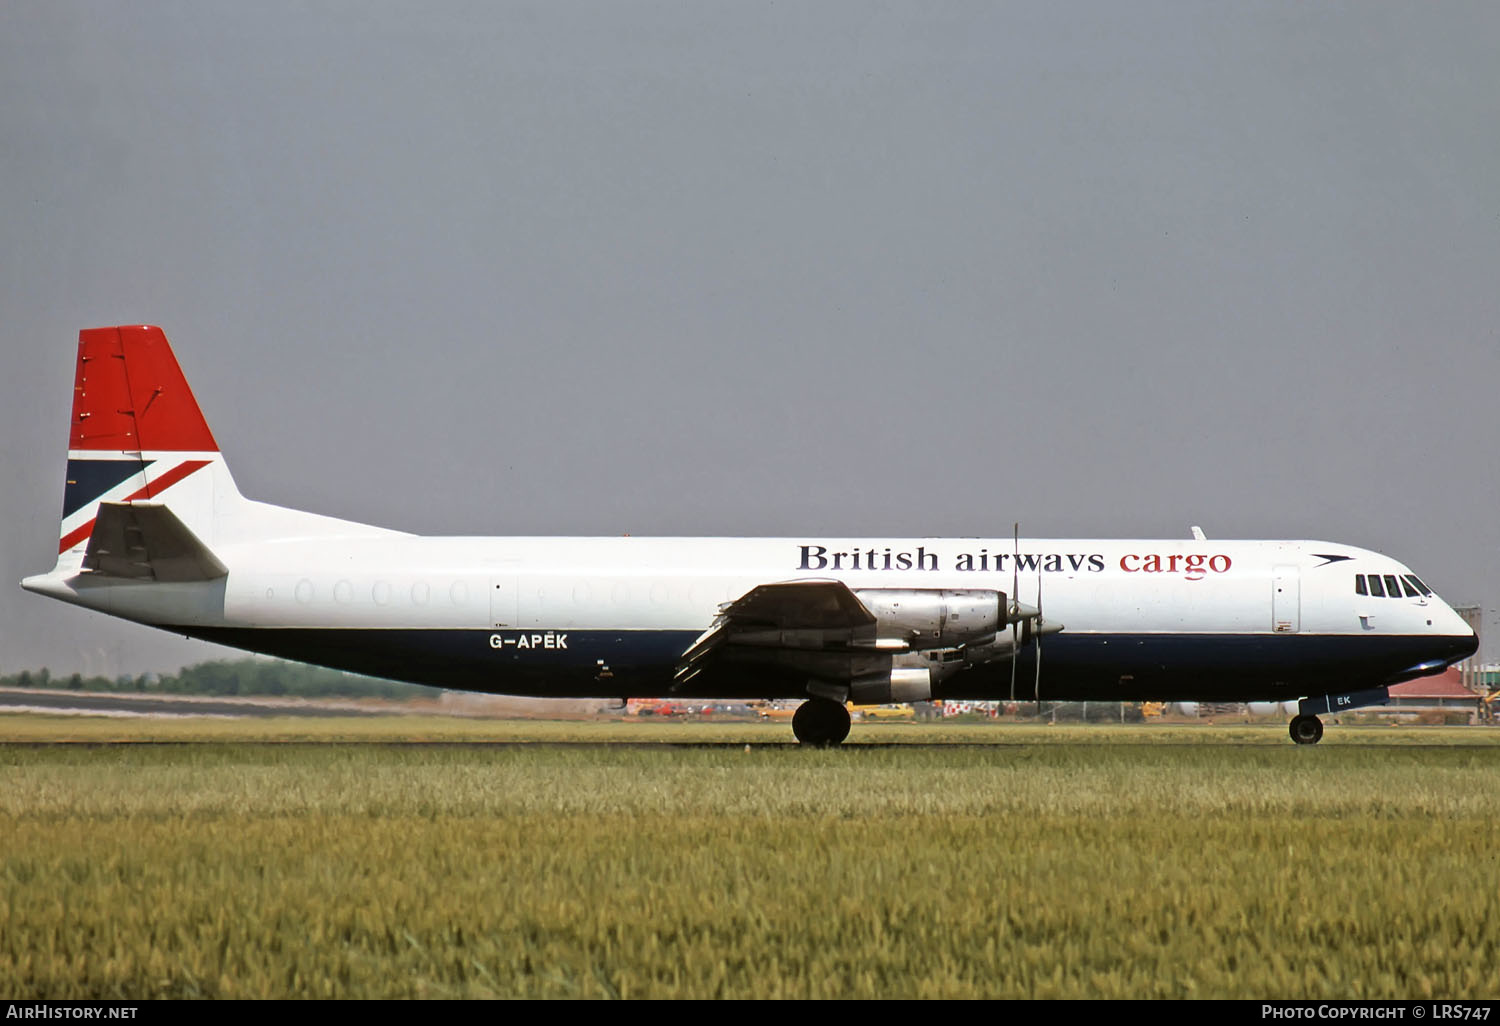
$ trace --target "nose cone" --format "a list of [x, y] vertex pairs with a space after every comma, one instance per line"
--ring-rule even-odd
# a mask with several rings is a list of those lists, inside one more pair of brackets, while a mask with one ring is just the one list
[[1453, 647], [1453, 654], [1449, 663], [1458, 662], [1468, 658], [1477, 652], [1479, 642], [1477, 634], [1471, 633], [1466, 636], [1459, 636], [1452, 639]]

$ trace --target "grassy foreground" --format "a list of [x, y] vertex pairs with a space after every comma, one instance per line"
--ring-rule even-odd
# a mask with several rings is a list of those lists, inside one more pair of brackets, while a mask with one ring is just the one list
[[[560, 720], [498, 719], [412, 714], [376, 717], [314, 718], [291, 715], [259, 718], [96, 716], [0, 713], [0, 743], [285, 742], [535, 743], [736, 744], [796, 743], [789, 722], [639, 719]], [[1130, 745], [1250, 744], [1286, 748], [1290, 743], [1284, 718], [1259, 723], [1226, 725], [1102, 724], [1039, 724], [998, 721], [854, 722], [846, 745], [885, 744], [949, 745], [1083, 744]], [[1348, 745], [1388, 747], [1398, 745], [1492, 747], [1500, 757], [1500, 728], [1480, 727], [1330, 723], [1319, 748]]]
[[[1500, 997], [1500, 756], [1494, 746], [1135, 743], [1136, 735], [1082, 728], [1071, 738], [991, 747], [869, 746], [826, 751], [773, 747], [443, 747], [272, 745], [0, 746], [0, 992], [16, 997], [896, 997]], [[1203, 739], [1202, 729], [1156, 730], [1158, 740]]]

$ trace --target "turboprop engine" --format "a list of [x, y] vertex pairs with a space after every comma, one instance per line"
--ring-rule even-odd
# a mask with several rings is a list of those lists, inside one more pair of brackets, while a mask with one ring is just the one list
[[855, 595], [876, 619], [875, 633], [882, 646], [901, 640], [912, 655], [896, 655], [888, 669], [852, 678], [849, 687], [849, 700], [861, 704], [901, 703], [930, 700], [934, 683], [965, 665], [933, 665], [927, 656], [914, 653], [942, 649], [965, 652], [971, 649], [985, 649], [1010, 640], [1000, 629], [1017, 620], [1028, 627], [1037, 610], [1027, 606], [1008, 607], [1006, 593], [984, 589], [921, 590], [917, 589], [855, 589]]
[[992, 637], [1010, 621], [1006, 593], [984, 589], [925, 590], [921, 589], [857, 589], [853, 592], [876, 619], [875, 636], [883, 640], [902, 640], [913, 650], [956, 647]]
[[768, 617], [760, 622], [751, 621], [733, 630], [733, 645], [785, 649], [848, 650], [907, 652], [992, 643], [1000, 629], [1013, 621], [1024, 622], [1038, 614], [1034, 608], [1023, 605], [1008, 608], [1006, 593], [987, 589], [859, 589], [851, 591], [871, 619], [853, 626], [843, 623], [828, 626], [807, 623], [814, 617], [806, 617], [789, 624]]
[[795, 581], [760, 586], [734, 602], [721, 607], [719, 619], [684, 654], [675, 676], [679, 687], [694, 679], [713, 658], [725, 664], [776, 667], [806, 676], [808, 693], [837, 702], [879, 703], [920, 701], [930, 698], [934, 684], [974, 661], [969, 653], [982, 650], [991, 659], [998, 648], [1012, 646], [1012, 636], [1040, 615], [1036, 608], [1009, 602], [1006, 593], [989, 589], [850, 588], [836, 581]]

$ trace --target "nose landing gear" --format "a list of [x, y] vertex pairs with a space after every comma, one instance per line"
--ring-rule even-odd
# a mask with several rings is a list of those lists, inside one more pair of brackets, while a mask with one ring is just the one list
[[1289, 726], [1289, 733], [1292, 740], [1299, 745], [1309, 745], [1318, 743], [1323, 735], [1323, 725], [1317, 716], [1311, 715], [1298, 715], [1291, 720]]
[[1386, 704], [1390, 701], [1388, 687], [1382, 686], [1376, 688], [1350, 692], [1335, 693], [1302, 699], [1298, 704], [1298, 714], [1290, 721], [1289, 732], [1291, 739], [1299, 745], [1317, 744], [1323, 736], [1323, 727], [1317, 713], [1334, 714], [1372, 705]]

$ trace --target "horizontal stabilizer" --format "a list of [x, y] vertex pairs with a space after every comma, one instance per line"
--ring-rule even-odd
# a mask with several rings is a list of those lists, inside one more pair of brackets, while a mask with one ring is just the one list
[[152, 580], [164, 582], [207, 581], [225, 576], [228, 571], [207, 546], [163, 504], [105, 503], [99, 505], [96, 519], [83, 561], [83, 569], [89, 573], [134, 580]]

